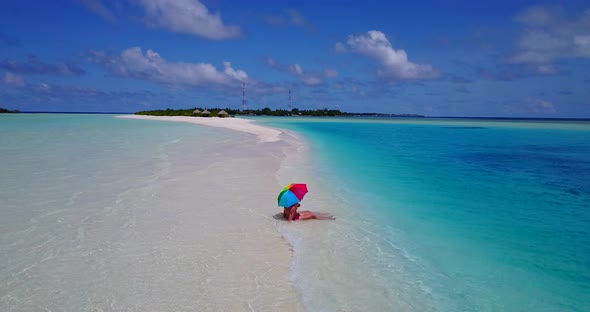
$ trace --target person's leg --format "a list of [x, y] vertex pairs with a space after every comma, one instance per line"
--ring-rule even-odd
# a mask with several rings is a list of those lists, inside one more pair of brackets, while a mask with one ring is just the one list
[[335, 220], [337, 219], [333, 216], [328, 214], [322, 213], [315, 213], [317, 219], [320, 220]]
[[305, 220], [311, 219], [326, 220], [335, 220], [335, 218], [333, 216], [325, 214], [317, 213], [315, 213], [311, 211], [299, 211], [300, 217], [300, 219]]
[[300, 219], [304, 220], [311, 219], [317, 219], [317, 217], [313, 212], [309, 211], [300, 211], [298, 212], [300, 215]]

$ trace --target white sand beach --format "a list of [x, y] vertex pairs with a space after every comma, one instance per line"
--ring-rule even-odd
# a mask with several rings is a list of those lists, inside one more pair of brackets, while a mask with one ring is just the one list
[[[17, 157], [11, 166], [14, 172], [9, 189], [0, 194], [10, 194], [10, 199], [3, 202], [4, 220], [0, 220], [0, 278], [0, 311], [304, 311], [303, 300], [293, 282], [290, 267], [293, 260], [293, 250], [277, 229], [284, 223], [275, 216], [283, 210], [276, 206], [276, 196], [283, 186], [277, 178], [288, 144], [279, 139], [280, 131], [260, 126], [243, 119], [123, 116], [139, 120], [128, 122], [109, 121], [109, 116], [40, 117], [67, 121], [76, 120], [81, 124], [66, 135], [47, 134], [22, 152], [30, 158]], [[169, 126], [157, 120], [197, 123], [194, 127], [176, 124]]]
[[195, 117], [173, 116], [157, 116], [135, 115], [122, 115], [121, 118], [156, 120], [171, 121], [184, 122], [215, 127], [225, 128], [258, 135], [259, 142], [273, 142], [279, 140], [280, 131], [270, 128], [261, 126], [254, 123], [250, 120], [237, 118], [217, 118], [213, 117], [211, 118]]
[[[275, 203], [277, 192], [283, 187], [278, 183], [276, 174], [284, 157], [283, 145], [278, 143], [280, 131], [257, 125], [247, 119], [229, 118], [155, 117], [133, 115], [123, 118], [185, 122], [240, 131], [236, 133], [235, 139], [218, 144], [213, 144], [200, 155], [193, 155], [192, 159], [198, 159], [199, 169], [176, 172], [170, 175], [183, 177], [160, 182], [158, 189], [167, 190], [162, 194], [155, 194], [151, 204], [163, 224], [174, 224], [174, 230], [170, 232], [171, 237], [163, 238], [159, 230], [154, 230], [152, 239], [170, 239], [171, 249], [177, 249], [178, 254], [166, 259], [171, 264], [164, 269], [174, 271], [183, 266], [185, 273], [165, 281], [171, 289], [178, 289], [177, 283], [185, 283], [190, 292], [186, 293], [186, 302], [199, 302], [198, 311], [302, 311], [303, 307], [300, 295], [290, 280], [291, 248], [277, 230], [277, 221], [274, 216], [282, 210]], [[277, 142], [273, 144], [265, 144], [264, 149], [256, 146], [254, 137], [240, 135], [240, 132], [258, 135], [258, 142]], [[182, 164], [190, 159], [179, 159]], [[162, 305], [160, 310], [167, 310], [167, 306]], [[181, 181], [193, 181], [189, 185]], [[153, 310], [154, 306], [145, 306]], [[180, 241], [182, 245], [174, 246]]]

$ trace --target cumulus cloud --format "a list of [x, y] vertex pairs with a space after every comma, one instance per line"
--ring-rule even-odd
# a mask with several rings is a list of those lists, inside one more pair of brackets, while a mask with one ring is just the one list
[[296, 77], [305, 84], [309, 86], [315, 86], [319, 85], [323, 83], [321, 76], [321, 74], [310, 72], [305, 72], [300, 64], [294, 64], [286, 66], [280, 63], [275, 59], [271, 57], [266, 57], [265, 62], [267, 65], [281, 72], [284, 72]]
[[301, 78], [304, 83], [310, 86], [314, 86], [322, 84], [322, 79], [316, 76], [310, 75], [306, 75], [308, 76], [304, 76]]
[[554, 113], [557, 111], [556, 110], [554, 106], [551, 102], [544, 100], [530, 97], [525, 99], [526, 106], [527, 106], [530, 112], [537, 113]]
[[47, 74], [70, 75], [84, 75], [86, 72], [81, 68], [71, 64], [61, 63], [54, 64], [44, 63], [34, 56], [30, 56], [25, 63], [14, 60], [6, 59], [0, 62], [0, 68], [11, 72], [31, 74]]
[[10, 72], [6, 72], [3, 78], [3, 82], [8, 85], [17, 87], [21, 87], [25, 86], [25, 82], [22, 77], [21, 77]]
[[521, 64], [531, 66], [538, 74], [553, 74], [559, 72], [553, 63], [556, 59], [565, 58], [590, 58], [590, 8], [576, 15], [568, 14], [563, 8], [556, 6], [534, 6], [526, 9], [515, 17], [516, 21], [525, 27], [516, 43], [516, 50], [508, 59], [508, 64]]
[[337, 43], [335, 47], [335, 51], [348, 51], [366, 56], [375, 60], [379, 63], [380, 67], [377, 72], [378, 76], [386, 80], [401, 80], [432, 79], [440, 77], [439, 71], [434, 70], [432, 66], [427, 64], [417, 64], [409, 61], [406, 51], [401, 49], [397, 50], [394, 49], [384, 33], [376, 30], [369, 31], [365, 34], [349, 36], [345, 46], [341, 43]]
[[218, 40], [234, 38], [241, 36], [241, 31], [239, 27], [234, 25], [225, 25], [219, 13], [210, 13], [207, 7], [197, 0], [137, 0], [138, 4], [144, 8], [145, 12], [145, 21], [148, 26], [162, 28], [181, 33], [185, 33], [201, 37]]
[[299, 75], [303, 74], [303, 70], [301, 66], [298, 64], [294, 64], [289, 66], [289, 71], [294, 74]]
[[224, 73], [228, 76], [240, 81], [246, 81], [248, 77], [246, 72], [242, 70], [236, 70], [231, 66], [231, 62], [224, 61]]
[[45, 83], [40, 83], [32, 86], [33, 89], [35, 89], [47, 92], [51, 91], [53, 89], [49, 84]]
[[336, 70], [332, 69], [326, 69], [324, 72], [325, 77], [329, 78], [333, 78], [338, 76], [338, 72]]
[[149, 49], [144, 53], [140, 47], [133, 47], [125, 50], [119, 55], [111, 55], [105, 52], [95, 51], [91, 53], [89, 57], [90, 61], [101, 65], [114, 74], [120, 77], [138, 79], [152, 81], [169, 85], [201, 86], [206, 85], [229, 85], [236, 82], [245, 80], [249, 77], [245, 71], [234, 69], [230, 62], [224, 62], [224, 67], [223, 71], [218, 71], [215, 66], [205, 63], [189, 63], [181, 62], [175, 63], [169, 62], [163, 58], [156, 52]]
[[97, 14], [113, 23], [117, 20], [115, 16], [111, 10], [102, 3], [102, 1], [98, 0], [79, 0], [82, 4], [84, 6], [89, 10]]

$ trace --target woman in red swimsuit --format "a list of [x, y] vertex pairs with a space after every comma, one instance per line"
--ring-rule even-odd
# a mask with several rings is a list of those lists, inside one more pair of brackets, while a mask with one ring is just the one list
[[284, 207], [284, 216], [289, 222], [299, 220], [299, 219], [304, 220], [314, 219], [323, 220], [336, 220], [333, 216], [316, 213], [307, 210], [298, 212], [297, 210], [301, 205], [298, 203], [288, 207]]

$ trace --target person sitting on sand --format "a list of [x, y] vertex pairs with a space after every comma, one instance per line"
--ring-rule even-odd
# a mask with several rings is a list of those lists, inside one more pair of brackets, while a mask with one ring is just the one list
[[298, 203], [288, 207], [284, 207], [284, 216], [289, 222], [299, 220], [307, 220], [311, 219], [324, 220], [335, 220], [334, 216], [321, 214], [319, 213], [315, 213], [307, 210], [298, 212], [297, 210], [301, 205]]

